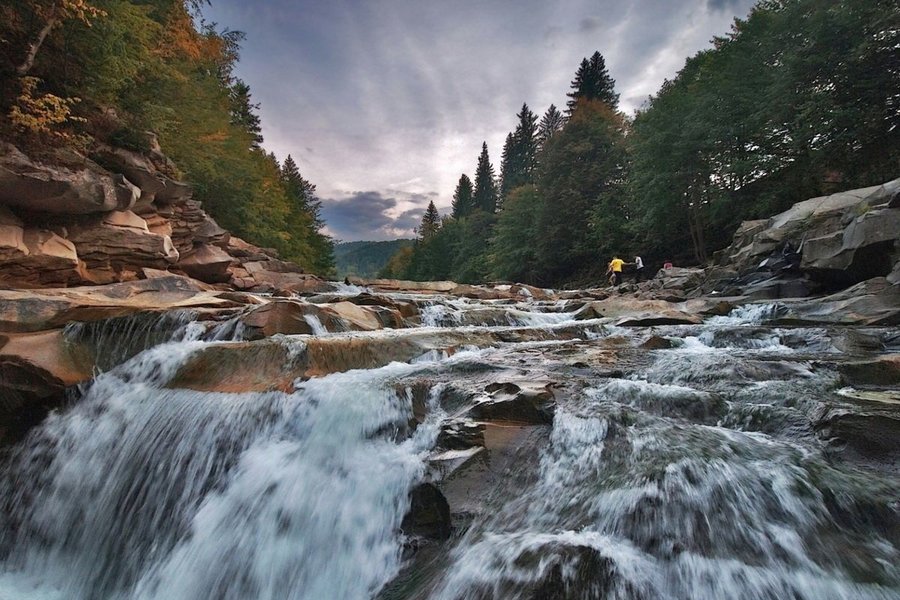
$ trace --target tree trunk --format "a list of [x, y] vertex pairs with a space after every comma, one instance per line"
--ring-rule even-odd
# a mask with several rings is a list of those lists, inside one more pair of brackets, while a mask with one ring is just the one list
[[50, 17], [45, 25], [38, 34], [35, 40], [30, 44], [28, 52], [23, 63], [16, 68], [18, 75], [23, 76], [27, 74], [32, 68], [38, 51], [48, 35], [55, 25], [59, 22], [59, 18], [55, 14]]

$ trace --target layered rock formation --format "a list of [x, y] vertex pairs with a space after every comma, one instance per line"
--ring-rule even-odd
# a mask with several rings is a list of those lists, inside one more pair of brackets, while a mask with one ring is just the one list
[[8, 143], [0, 145], [0, 286], [35, 288], [102, 284], [144, 279], [160, 271], [171, 271], [208, 283], [225, 285], [242, 290], [289, 293], [327, 291], [333, 288], [289, 263], [279, 260], [276, 253], [234, 238], [203, 211], [200, 203], [192, 199], [190, 186], [171, 177], [174, 167], [156, 145], [148, 155], [100, 144], [89, 158], [70, 151], [54, 151], [47, 159], [33, 159]]

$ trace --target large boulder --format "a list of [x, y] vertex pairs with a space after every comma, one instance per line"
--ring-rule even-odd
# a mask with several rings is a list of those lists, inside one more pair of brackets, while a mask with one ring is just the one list
[[734, 236], [731, 246], [716, 255], [719, 262], [744, 274], [759, 268], [766, 259], [790, 246], [801, 251], [800, 270], [828, 285], [850, 285], [870, 278], [888, 276], [900, 255], [897, 243], [900, 238], [900, 208], [891, 204], [900, 189], [900, 178], [881, 185], [846, 191], [797, 203], [787, 210], [764, 221], [750, 221], [743, 223]]
[[93, 162], [73, 152], [57, 157], [52, 164], [33, 160], [10, 144], [0, 142], [0, 204], [30, 212], [64, 214], [86, 214], [119, 210], [128, 210], [134, 206], [141, 191], [122, 175], [109, 173]]
[[830, 279], [840, 282], [852, 282], [876, 276], [884, 276], [891, 271], [895, 258], [899, 256], [895, 245], [900, 236], [900, 208], [873, 208], [852, 219], [846, 227], [834, 231], [812, 232], [803, 247], [801, 268], [810, 272], [819, 278]]
[[229, 269], [233, 261], [232, 257], [219, 247], [208, 244], [201, 244], [185, 256], [181, 257], [176, 266], [191, 278], [210, 283], [220, 283], [229, 281], [231, 277]]
[[892, 285], [884, 278], [873, 278], [831, 295], [818, 298], [782, 302], [784, 309], [773, 324], [804, 325], [832, 324], [836, 325], [891, 326], [900, 324], [900, 286]]

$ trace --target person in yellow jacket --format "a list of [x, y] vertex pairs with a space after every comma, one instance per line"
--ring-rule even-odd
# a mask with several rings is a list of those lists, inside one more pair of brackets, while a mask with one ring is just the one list
[[621, 283], [622, 277], [622, 272], [624, 261], [616, 256], [609, 262], [607, 273], [610, 274], [610, 281], [612, 285], [617, 286]]

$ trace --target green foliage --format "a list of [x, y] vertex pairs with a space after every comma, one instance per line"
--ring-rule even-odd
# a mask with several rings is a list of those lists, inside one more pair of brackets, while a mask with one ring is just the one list
[[558, 284], [587, 271], [595, 271], [606, 253], [624, 242], [622, 230], [629, 217], [623, 202], [623, 190], [626, 172], [625, 119], [606, 103], [596, 100], [580, 100], [563, 130], [551, 140], [543, 152], [538, 179], [539, 189], [546, 200], [542, 205], [537, 222], [538, 237], [535, 241], [537, 256], [537, 270], [541, 283]]
[[504, 209], [498, 216], [491, 243], [490, 266], [491, 277], [495, 279], [517, 281], [535, 281], [537, 277], [537, 264], [538, 216], [543, 210], [544, 200], [534, 185], [527, 185], [512, 190], [504, 202]]
[[900, 16], [894, 3], [875, 0], [848, 2], [809, 0], [773, 0], [759, 3], [746, 20], [737, 20], [729, 35], [715, 39], [715, 48], [692, 57], [674, 80], [666, 82], [645, 111], [637, 116], [631, 141], [634, 162], [630, 185], [644, 240], [657, 253], [666, 248], [692, 247], [695, 260], [704, 260], [709, 250], [723, 246], [741, 220], [767, 216], [806, 198], [834, 191], [828, 182], [838, 180], [845, 189], [875, 184], [896, 176], [900, 144]]

